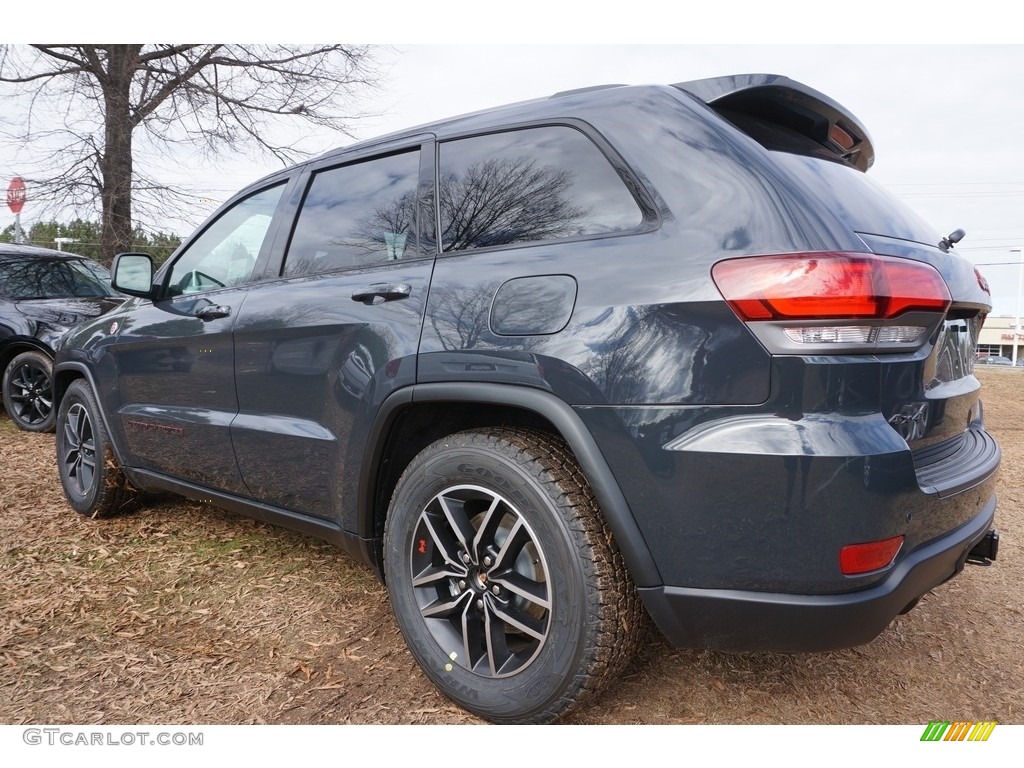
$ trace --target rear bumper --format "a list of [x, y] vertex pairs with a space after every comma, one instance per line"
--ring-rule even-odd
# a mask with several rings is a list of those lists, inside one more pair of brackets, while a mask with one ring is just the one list
[[677, 647], [706, 648], [734, 651], [768, 650], [775, 651], [824, 651], [855, 646], [869, 642], [879, 635], [897, 615], [908, 610], [921, 596], [961, 571], [972, 548], [984, 538], [993, 523], [996, 501], [994, 494], [976, 516], [952, 532], [919, 547], [900, 560], [884, 580], [869, 588], [843, 594], [807, 595], [665, 586], [639, 589], [640, 594], [650, 614], [666, 638]]

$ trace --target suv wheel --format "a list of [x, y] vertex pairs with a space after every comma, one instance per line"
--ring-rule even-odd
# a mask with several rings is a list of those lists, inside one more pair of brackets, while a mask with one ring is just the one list
[[634, 654], [641, 627], [639, 601], [621, 558], [588, 487], [565, 444], [543, 433], [520, 430], [488, 430], [455, 434], [429, 446], [412, 461], [396, 485], [384, 532], [385, 571], [394, 612], [408, 645], [425, 673], [446, 696], [469, 710], [496, 722], [546, 722], [554, 719], [597, 690]]
[[26, 351], [14, 357], [4, 371], [2, 383], [2, 394], [4, 407], [11, 419], [20, 429], [33, 432], [48, 432], [54, 429], [54, 419], [51, 381], [52, 361], [45, 354], [35, 351]]
[[61, 402], [57, 417], [56, 451], [59, 475], [67, 501], [77, 512], [94, 518], [108, 516], [129, 511], [136, 496], [136, 491], [128, 482], [115, 458], [93, 392], [86, 381], [78, 379], [70, 385]]

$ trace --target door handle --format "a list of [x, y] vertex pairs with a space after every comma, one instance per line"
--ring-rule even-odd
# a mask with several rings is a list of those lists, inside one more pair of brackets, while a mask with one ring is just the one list
[[354, 301], [358, 301], [370, 305], [374, 305], [389, 301], [406, 298], [411, 295], [411, 285], [404, 284], [375, 284], [356, 290], [351, 297]]
[[231, 306], [219, 305], [214, 305], [210, 304], [195, 311], [195, 316], [205, 322], [214, 319], [222, 318], [230, 316], [231, 310]]

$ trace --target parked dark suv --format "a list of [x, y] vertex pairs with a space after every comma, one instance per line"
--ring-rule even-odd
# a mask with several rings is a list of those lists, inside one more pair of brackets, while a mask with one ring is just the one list
[[0, 376], [3, 406], [14, 424], [22, 430], [37, 432], [53, 431], [55, 416], [52, 403], [51, 370], [55, 343], [73, 324], [98, 316], [124, 301], [109, 285], [109, 274], [103, 266], [85, 257], [36, 246], [0, 243]]
[[985, 430], [974, 365], [976, 341], [991, 298], [978, 272], [902, 205], [865, 178], [874, 154], [867, 132], [849, 112], [826, 96], [781, 76], [746, 75], [665, 86], [589, 88], [437, 123], [334, 152], [267, 177], [229, 200], [154, 276], [148, 256], [123, 254], [114, 265], [114, 287], [138, 298], [67, 336], [56, 365], [58, 467], [70, 506], [89, 516], [117, 512], [137, 489], [172, 491], [322, 537], [376, 568], [387, 584], [399, 626], [426, 675], [452, 700], [496, 722], [550, 721], [597, 689], [632, 657], [647, 611], [668, 640], [683, 647], [820, 651], [868, 642], [923, 595], [973, 562], [995, 559], [994, 492], [1000, 449]]

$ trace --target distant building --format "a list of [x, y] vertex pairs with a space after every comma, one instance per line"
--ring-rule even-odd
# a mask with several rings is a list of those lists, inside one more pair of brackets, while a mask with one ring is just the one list
[[1017, 344], [1017, 359], [1024, 358], [1024, 318], [1021, 318], [1021, 328], [1015, 329], [1014, 324], [1017, 318], [1010, 316], [998, 316], [990, 315], [986, 320], [979, 337], [978, 354], [983, 355], [1003, 356], [1014, 359], [1014, 345]]

